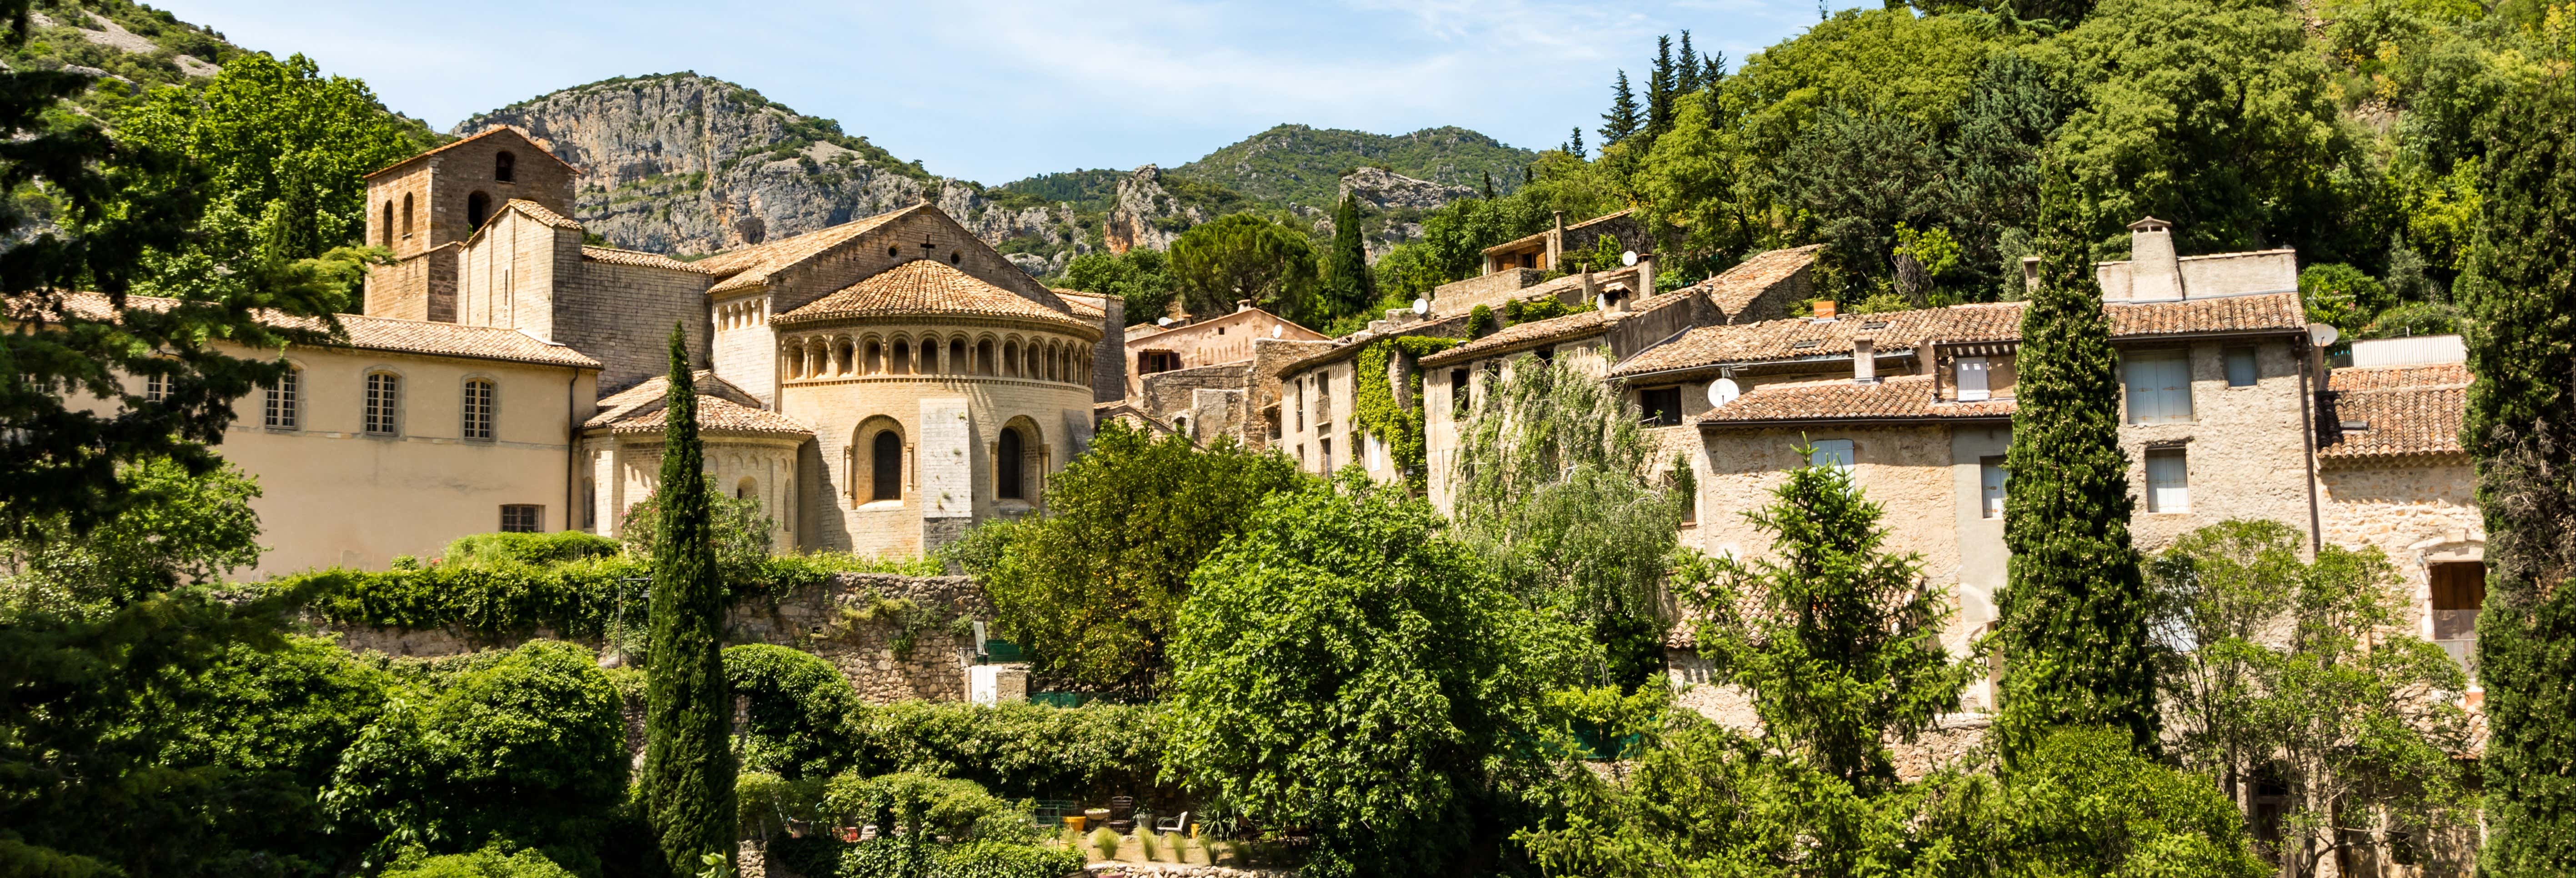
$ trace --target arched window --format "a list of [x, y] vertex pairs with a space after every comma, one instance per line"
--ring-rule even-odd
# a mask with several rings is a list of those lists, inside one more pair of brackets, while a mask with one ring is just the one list
[[901, 499], [902, 440], [895, 430], [881, 430], [871, 439], [871, 480], [869, 497], [871, 501], [897, 500]]
[[988, 339], [978, 343], [976, 356], [975, 373], [988, 376], [996, 374], [996, 363], [994, 359], [994, 346], [992, 341]]
[[494, 420], [495, 386], [491, 380], [478, 378], [466, 381], [463, 388], [462, 407], [462, 438], [469, 440], [490, 440], [494, 438]]
[[489, 216], [490, 206], [490, 196], [481, 192], [474, 192], [468, 196], [466, 211], [467, 225], [469, 230], [479, 229]]
[[393, 202], [389, 200], [383, 205], [380, 238], [381, 246], [389, 248], [393, 246], [394, 238], [394, 207]]
[[1005, 427], [998, 437], [995, 463], [996, 481], [996, 495], [998, 499], [1025, 499], [1024, 482], [1025, 454], [1024, 441], [1018, 428]]
[[939, 362], [940, 342], [935, 338], [925, 338], [920, 341], [917, 374], [937, 374], [939, 370]]
[[403, 197], [401, 221], [401, 234], [407, 238], [413, 233], [413, 195], [407, 192]]
[[905, 340], [897, 340], [891, 345], [892, 350], [889, 371], [894, 374], [909, 374], [913, 372], [910, 343]]
[[1004, 343], [1001, 374], [1012, 377], [1017, 377], [1021, 374], [1020, 348], [1016, 339]]
[[849, 375], [854, 367], [853, 344], [848, 338], [840, 338], [835, 343], [833, 352], [834, 362], [832, 371], [836, 374]]
[[745, 477], [739, 481], [735, 489], [734, 496], [737, 500], [751, 499], [758, 496], [758, 492], [756, 480], [750, 477]]
[[864, 342], [864, 356], [862, 368], [862, 374], [874, 375], [884, 372], [884, 353], [882, 343], [873, 337]]
[[494, 180], [501, 182], [514, 182], [515, 157], [511, 152], [502, 151], [495, 154], [494, 167]]
[[967, 343], [962, 337], [950, 342], [948, 357], [948, 372], [954, 374], [967, 374], [971, 372], [971, 363], [968, 362]]
[[290, 365], [278, 378], [275, 385], [267, 389], [264, 404], [264, 426], [271, 429], [290, 430], [298, 429], [300, 422], [300, 388], [301, 368]]
[[366, 375], [364, 403], [362, 414], [362, 430], [368, 434], [386, 436], [396, 435], [398, 428], [400, 377], [388, 372], [371, 372]]

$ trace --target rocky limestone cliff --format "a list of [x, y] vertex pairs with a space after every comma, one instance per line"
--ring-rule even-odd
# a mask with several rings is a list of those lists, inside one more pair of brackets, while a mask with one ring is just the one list
[[1016, 251], [1014, 261], [1036, 273], [1057, 268], [1072, 255], [1088, 251], [1069, 206], [999, 208], [975, 184], [938, 179], [858, 137], [843, 134], [836, 123], [804, 116], [729, 82], [691, 73], [607, 81], [569, 89], [467, 119], [454, 132], [464, 136], [498, 124], [519, 128], [582, 171], [577, 193], [578, 219], [619, 246], [675, 254], [709, 253], [808, 232], [915, 203], [926, 196], [989, 242]]
[[1200, 205], [1184, 203], [1164, 187], [1162, 171], [1157, 165], [1147, 164], [1119, 182], [1104, 224], [1105, 245], [1113, 253], [1123, 253], [1136, 248], [1163, 250], [1186, 229], [1214, 218]]
[[[1421, 214], [1460, 199], [1476, 196], [1476, 189], [1414, 178], [1376, 167], [1363, 167], [1341, 177], [1338, 198], [1355, 196], [1370, 216], [1363, 224], [1367, 260], [1372, 263], [1392, 250], [1397, 245], [1422, 238]], [[1318, 233], [1330, 237], [1336, 226], [1332, 214], [1325, 213], [1317, 221]]]

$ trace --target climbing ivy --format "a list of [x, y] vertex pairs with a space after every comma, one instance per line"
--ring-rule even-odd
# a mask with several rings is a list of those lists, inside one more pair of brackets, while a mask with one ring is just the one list
[[[1426, 336], [1399, 336], [1370, 343], [1356, 355], [1352, 423], [1361, 435], [1375, 435], [1388, 446], [1390, 457], [1414, 494], [1422, 494], [1427, 487], [1425, 419], [1421, 405], [1399, 406], [1385, 377], [1397, 350], [1417, 359], [1462, 344], [1462, 339]], [[1422, 374], [1417, 365], [1408, 364], [1405, 377], [1412, 398], [1418, 402], [1422, 394]]]

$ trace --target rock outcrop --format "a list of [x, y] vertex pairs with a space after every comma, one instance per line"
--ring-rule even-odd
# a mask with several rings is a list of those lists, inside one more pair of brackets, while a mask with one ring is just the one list
[[1414, 178], [1376, 167], [1362, 167], [1340, 178], [1337, 198], [1356, 196], [1362, 203], [1381, 211], [1399, 209], [1426, 210], [1435, 209], [1456, 200], [1475, 196], [1478, 192], [1471, 187], [1450, 185]]
[[1106, 215], [1104, 239], [1110, 252], [1121, 253], [1140, 247], [1158, 250], [1167, 249], [1172, 241], [1189, 227], [1213, 219], [1203, 207], [1182, 202], [1162, 185], [1162, 170], [1148, 163], [1118, 183], [1114, 203]]

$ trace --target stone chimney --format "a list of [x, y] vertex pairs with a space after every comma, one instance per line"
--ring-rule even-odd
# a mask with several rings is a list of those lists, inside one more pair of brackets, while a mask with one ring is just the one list
[[1876, 383], [1874, 356], [1874, 340], [1868, 337], [1858, 337], [1853, 340], [1853, 363], [1855, 383], [1862, 384]]
[[2176, 252], [2170, 235], [2170, 223], [2150, 216], [2129, 225], [2132, 235], [2130, 300], [2155, 300], [2178, 299], [2184, 296]]
[[1634, 295], [1639, 298], [1655, 295], [1656, 285], [1656, 263], [1654, 253], [1639, 254], [1637, 266], [1637, 283]]
[[1237, 300], [1237, 313], [1253, 310], [1253, 301], [1249, 299]]
[[2020, 263], [2026, 294], [2035, 294], [2040, 286], [2040, 277], [2041, 257], [2033, 254], [2022, 257]]
[[1596, 304], [1600, 293], [1600, 289], [1592, 270], [1587, 265], [1579, 276], [1580, 289], [1586, 305]]
[[1553, 211], [1553, 229], [1546, 242], [1545, 263], [1542, 270], [1553, 271], [1558, 268], [1563, 257], [1565, 225], [1563, 210]]

